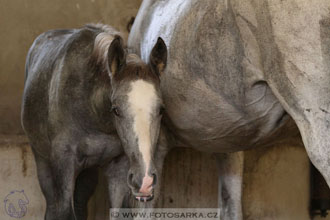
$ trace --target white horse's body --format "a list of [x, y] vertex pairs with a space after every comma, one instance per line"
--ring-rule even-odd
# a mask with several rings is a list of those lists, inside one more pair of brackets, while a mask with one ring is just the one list
[[[310, 159], [330, 184], [330, 138], [329, 134], [330, 124], [330, 1], [326, 0], [311, 1], [295, 0], [267, 0], [263, 1], [253, 0], [227, 0], [223, 1], [205, 0], [170, 0], [166, 1], [144, 0], [131, 31], [128, 44], [141, 55], [142, 59], [146, 60], [154, 44], [159, 36], [164, 39], [169, 51], [166, 71], [161, 80], [162, 91], [168, 117], [165, 122], [180, 144], [201, 150], [221, 153], [234, 152], [267, 143], [274, 138], [274, 134], [288, 122], [287, 112], [298, 127]], [[220, 181], [220, 203], [224, 219], [242, 219], [240, 202], [241, 190], [241, 179], [231, 177], [242, 173], [242, 155], [225, 156], [220, 165], [222, 171]]]

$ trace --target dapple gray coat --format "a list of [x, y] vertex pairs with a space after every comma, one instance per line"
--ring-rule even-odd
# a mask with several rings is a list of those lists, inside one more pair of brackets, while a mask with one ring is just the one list
[[[88, 25], [80, 29], [48, 31], [37, 38], [30, 49], [26, 63], [26, 77], [22, 107], [22, 123], [30, 141], [37, 165], [39, 182], [47, 203], [45, 220], [55, 219], [60, 220], [87, 219], [87, 202], [94, 190], [97, 182], [97, 166], [108, 166], [106, 170], [109, 177], [115, 177], [108, 182], [115, 182], [116, 189], [110, 189], [111, 204], [115, 207], [120, 206], [127, 190], [126, 182], [122, 183], [128, 173], [128, 185], [135, 196], [143, 202], [153, 198], [154, 183], [159, 179], [156, 167], [161, 167], [163, 156], [154, 157], [154, 150], [163, 151], [157, 146], [163, 107], [160, 91], [159, 77], [166, 65], [167, 51], [163, 41], [160, 37], [147, 64], [142, 62], [138, 56], [130, 53], [125, 49], [122, 38], [111, 27], [103, 25]], [[115, 162], [108, 164], [113, 159], [125, 153], [129, 161], [114, 166]], [[149, 95], [152, 99], [149, 106], [145, 106], [139, 102]], [[146, 153], [150, 157], [147, 165], [143, 159]], [[143, 127], [147, 134], [140, 135], [139, 127]], [[129, 100], [133, 94], [141, 100]], [[122, 179], [115, 178], [118, 174], [125, 173]], [[143, 88], [148, 88], [151, 94], [145, 94]], [[140, 146], [141, 138], [148, 144]], [[138, 114], [131, 110], [135, 108]]]

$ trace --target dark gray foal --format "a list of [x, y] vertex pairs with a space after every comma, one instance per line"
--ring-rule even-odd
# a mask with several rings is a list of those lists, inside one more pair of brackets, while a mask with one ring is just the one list
[[[88, 25], [80, 29], [62, 30], [55, 30], [44, 33], [35, 40], [28, 54], [26, 64], [26, 76], [22, 107], [22, 124], [31, 144], [37, 165], [39, 182], [47, 203], [45, 219], [52, 220], [87, 219], [87, 203], [97, 184], [97, 166], [108, 164], [112, 159], [126, 152], [130, 163], [122, 168], [129, 173], [127, 180], [132, 192], [139, 200], [144, 201], [152, 199], [154, 190], [153, 185], [157, 178], [157, 163], [162, 163], [162, 159], [155, 161], [153, 150], [158, 141], [163, 106], [160, 91], [159, 77], [165, 68], [167, 56], [167, 50], [163, 40], [159, 38], [153, 50], [150, 55], [149, 64], [145, 64], [137, 55], [128, 53], [118, 32], [108, 26], [102, 25]], [[114, 175], [119, 170], [107, 170]]]

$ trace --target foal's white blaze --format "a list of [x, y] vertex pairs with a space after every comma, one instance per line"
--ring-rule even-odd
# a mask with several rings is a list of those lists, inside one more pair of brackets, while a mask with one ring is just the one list
[[154, 86], [150, 83], [144, 80], [136, 80], [131, 83], [131, 90], [128, 95], [128, 100], [130, 108], [131, 113], [134, 117], [133, 128], [136, 135], [138, 139], [138, 146], [145, 164], [145, 175], [141, 189], [146, 189], [144, 188], [151, 186], [152, 180], [147, 173], [149, 168], [149, 165], [151, 161], [151, 137], [150, 132], [151, 126], [151, 115], [155, 108], [157, 103], [158, 99]]

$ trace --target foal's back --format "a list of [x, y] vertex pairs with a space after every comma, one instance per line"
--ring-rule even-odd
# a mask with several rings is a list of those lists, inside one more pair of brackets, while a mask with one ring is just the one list
[[103, 33], [108, 41], [113, 36], [118, 33], [107, 26], [95, 25], [88, 25], [80, 29], [60, 30], [54, 30], [43, 33], [35, 40], [29, 51], [26, 62], [25, 84], [22, 107], [22, 124], [31, 141], [38, 145], [48, 145], [50, 140], [54, 139], [58, 133], [69, 132], [71, 137], [75, 135], [71, 131], [78, 127], [82, 130], [86, 129], [97, 130], [110, 130], [109, 125], [105, 125], [98, 119], [98, 115], [102, 115], [103, 119], [107, 117], [100, 109], [107, 106], [94, 106], [91, 100], [96, 99], [104, 105], [110, 105], [107, 97], [105, 97], [110, 87], [109, 78], [101, 74], [106, 70], [101, 70], [97, 62], [104, 62], [93, 58], [93, 50], [96, 37]]

